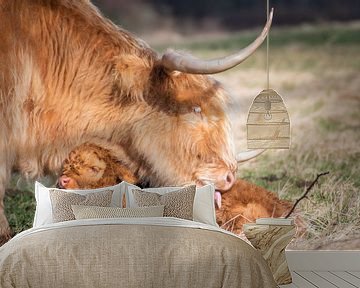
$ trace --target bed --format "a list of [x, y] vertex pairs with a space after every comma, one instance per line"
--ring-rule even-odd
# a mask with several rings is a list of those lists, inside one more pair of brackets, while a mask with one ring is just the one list
[[79, 219], [39, 225], [19, 234], [0, 248], [0, 288], [15, 287], [158, 287], [247, 287], [277, 287], [269, 268], [259, 252], [235, 235], [216, 226], [195, 221], [170, 217], [140, 217], [132, 218]]

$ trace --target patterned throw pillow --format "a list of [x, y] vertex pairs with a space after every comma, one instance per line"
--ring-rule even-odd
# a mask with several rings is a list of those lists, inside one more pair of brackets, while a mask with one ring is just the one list
[[52, 205], [53, 221], [56, 222], [75, 220], [75, 216], [72, 210], [71, 205], [106, 206], [110, 206], [112, 198], [113, 190], [108, 190], [101, 192], [91, 193], [83, 195], [53, 189], [49, 191], [51, 203]]
[[133, 188], [132, 193], [136, 202], [139, 207], [150, 206], [164, 205], [164, 217], [175, 217], [189, 220], [193, 220], [193, 207], [194, 199], [196, 191], [196, 186], [192, 185], [172, 192], [167, 193], [163, 195], [157, 193], [147, 192], [142, 190], [134, 189]]
[[[215, 190], [214, 185], [210, 184], [201, 187], [197, 187], [196, 190], [193, 207], [193, 221], [211, 225], [217, 227], [219, 227], [216, 221], [214, 198]], [[123, 192], [126, 196], [126, 207], [138, 207], [138, 206], [133, 196], [132, 191], [134, 189], [141, 189], [141, 188], [132, 184], [123, 181], [122, 183]], [[142, 191], [157, 193], [163, 195], [167, 193], [175, 191], [180, 189], [183, 187], [160, 187], [156, 188], [147, 188]]]
[[127, 218], [150, 217], [163, 217], [164, 206], [155, 206], [132, 208], [106, 207], [91, 206], [75, 205], [71, 205], [74, 214], [76, 219], [83, 219], [106, 218]]

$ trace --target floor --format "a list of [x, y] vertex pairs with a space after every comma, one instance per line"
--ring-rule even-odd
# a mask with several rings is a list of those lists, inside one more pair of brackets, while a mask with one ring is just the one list
[[293, 284], [281, 285], [280, 288], [360, 288], [360, 251], [286, 251], [286, 255], [290, 271], [292, 272]]

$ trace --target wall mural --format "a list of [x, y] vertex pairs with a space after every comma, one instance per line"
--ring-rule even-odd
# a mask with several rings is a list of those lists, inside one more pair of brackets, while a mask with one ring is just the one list
[[[0, 26], [0, 112], [3, 120], [0, 124], [0, 258], [0, 266], [23, 258], [16, 252], [27, 243], [33, 252], [37, 246], [67, 251], [65, 232], [75, 228], [74, 243], [83, 243], [86, 235], [92, 235], [75, 257], [81, 257], [97, 243], [98, 235], [107, 235], [105, 243], [121, 240], [140, 249], [145, 244], [137, 240], [135, 234], [154, 241], [151, 247], [171, 249], [166, 253], [180, 253], [158, 266], [164, 271], [192, 251], [194, 258], [185, 274], [194, 272], [193, 263], [212, 263], [196, 252], [220, 246], [214, 261], [228, 253], [227, 264], [236, 267], [237, 251], [246, 251], [250, 267], [255, 256], [260, 275], [253, 275], [249, 281], [259, 281], [268, 288], [293, 282], [286, 260], [285, 250], [360, 250], [359, 180], [359, 96], [359, 61], [355, 54], [359, 44], [355, 34], [359, 33], [359, 24], [336, 24], [287, 27], [276, 27], [276, 7], [270, 11], [268, 3], [262, 31], [238, 33], [225, 31], [218, 27], [187, 37], [182, 29], [169, 26], [140, 38], [107, 20], [95, 6], [87, 1], [28, 1], [4, 1], [0, 8], [2, 22]], [[178, 282], [193, 288], [212, 280], [204, 275], [204, 279], [186, 278]], [[0, 273], [0, 287], [9, 287], [9, 275]], [[136, 251], [126, 251], [127, 259], [135, 259]], [[36, 264], [25, 268], [36, 273]], [[239, 273], [233, 283], [243, 281]], [[14, 281], [20, 285], [25, 278], [20, 277]], [[356, 284], [356, 272], [349, 281]], [[62, 262], [71, 257], [64, 252]], [[173, 270], [169, 279], [177, 279]], [[169, 27], [175, 29], [169, 37]], [[56, 280], [46, 279], [46, 285]]]

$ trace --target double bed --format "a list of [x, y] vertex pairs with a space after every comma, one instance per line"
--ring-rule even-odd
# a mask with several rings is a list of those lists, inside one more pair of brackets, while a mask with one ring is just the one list
[[277, 287], [267, 264], [259, 252], [237, 236], [216, 226], [195, 221], [170, 217], [141, 217], [139, 218], [122, 218], [80, 219], [39, 225], [19, 234], [0, 248], [0, 288], [19, 287], [130, 287], [224, 287], [228, 288], [237, 287]]

